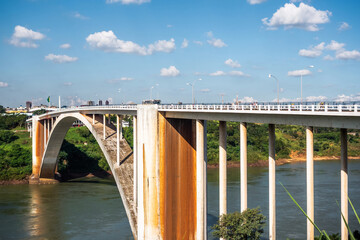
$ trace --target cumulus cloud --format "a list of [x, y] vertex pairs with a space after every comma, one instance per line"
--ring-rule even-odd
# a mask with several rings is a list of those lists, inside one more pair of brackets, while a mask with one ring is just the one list
[[214, 37], [212, 32], [211, 31], [207, 33], [207, 35], [209, 38], [209, 40], [207, 40], [208, 43], [213, 46], [219, 48], [226, 47], [227, 45], [220, 39], [218, 39]]
[[160, 71], [160, 76], [169, 77], [174, 77], [179, 75], [180, 73], [180, 72], [175, 66], [171, 66], [168, 68], [162, 68]]
[[224, 76], [227, 74], [225, 72], [221, 71], [217, 71], [212, 73], [208, 74], [211, 76]]
[[151, 2], [151, 0], [106, 0], [106, 3], [110, 4], [113, 3], [117, 3], [119, 2], [125, 5], [130, 4], [135, 4], [142, 5], [140, 4]]
[[264, 2], [267, 0], [247, 0], [248, 3], [252, 5], [257, 4], [259, 4]]
[[360, 52], [356, 50], [351, 50], [353, 51], [341, 51], [336, 53], [336, 57], [337, 59], [346, 60], [360, 60]]
[[72, 16], [75, 18], [83, 20], [87, 20], [90, 18], [83, 15], [78, 12], [75, 12], [75, 14], [74, 12]]
[[116, 35], [111, 31], [106, 31], [98, 32], [89, 35], [86, 39], [87, 43], [92, 47], [107, 52], [132, 53], [143, 55], [150, 55], [156, 52], [164, 52], [168, 53], [173, 51], [175, 48], [175, 41], [172, 37], [170, 40], [159, 40], [152, 44], [148, 45], [148, 47], [139, 45], [131, 41], [126, 41], [118, 39]]
[[228, 58], [225, 62], [225, 64], [233, 68], [240, 68], [241, 66], [238, 62], [233, 60], [229, 58], [229, 60]]
[[239, 102], [246, 103], [257, 102], [257, 100], [252, 97], [245, 96], [244, 98], [238, 100], [241, 101]]
[[311, 71], [310, 71], [307, 69], [301, 69], [303, 70], [298, 70], [290, 71], [288, 72], [288, 76], [298, 77], [300, 76], [304, 76], [311, 75]]
[[318, 10], [313, 7], [308, 5], [304, 3], [300, 3], [298, 8], [294, 3], [286, 3], [285, 5], [277, 10], [270, 19], [266, 18], [262, 19], [263, 24], [267, 25], [269, 30], [273, 30], [277, 29], [282, 26], [286, 29], [295, 28], [303, 29], [309, 31], [318, 31], [319, 29], [318, 25], [321, 24], [327, 23], [331, 20], [329, 18], [332, 14], [331, 12]]
[[342, 22], [339, 27], [338, 30], [340, 31], [344, 31], [350, 29], [351, 27], [348, 23], [344, 22]]
[[231, 71], [227, 73], [223, 71], [215, 71], [217, 72], [210, 73], [209, 76], [225, 76], [242, 77], [247, 77], [250, 75], [245, 74], [241, 71]]
[[182, 43], [181, 48], [187, 48], [189, 43], [187, 39], [185, 37]]
[[17, 47], [37, 48], [39, 45], [35, 43], [35, 41], [44, 39], [45, 35], [39, 32], [34, 31], [25, 27], [18, 25], [14, 28], [14, 32], [9, 42], [11, 44]]
[[360, 101], [360, 93], [359, 93], [355, 95], [349, 95], [349, 96], [344, 94], [340, 95], [337, 96], [334, 100], [338, 102], [343, 102], [356, 101]]
[[60, 48], [64, 49], [68, 49], [72, 46], [68, 43], [66, 43], [61, 45], [60, 44]]
[[345, 45], [344, 43], [340, 43], [336, 41], [332, 40], [326, 47], [327, 50], [338, 51], [343, 50], [343, 48]]
[[0, 80], [0, 88], [3, 88], [8, 87], [8, 83], [6, 82], [1, 82]]
[[299, 50], [299, 55], [305, 57], [314, 58], [320, 56], [325, 47], [325, 42], [323, 42], [313, 47], [311, 47], [307, 49], [303, 49]]
[[55, 63], [67, 63], [76, 61], [79, 59], [76, 57], [71, 57], [66, 55], [62, 55], [48, 54], [49, 55], [45, 56], [45, 60], [54, 62]]

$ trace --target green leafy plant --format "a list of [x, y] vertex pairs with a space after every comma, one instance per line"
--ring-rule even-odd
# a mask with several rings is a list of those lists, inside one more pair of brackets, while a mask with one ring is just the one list
[[261, 214], [259, 208], [252, 209], [247, 209], [241, 213], [237, 212], [221, 215], [217, 223], [212, 227], [213, 231], [213, 236], [225, 239], [244, 240], [256, 240], [260, 239], [261, 234], [264, 232], [263, 227], [265, 223], [265, 216]]

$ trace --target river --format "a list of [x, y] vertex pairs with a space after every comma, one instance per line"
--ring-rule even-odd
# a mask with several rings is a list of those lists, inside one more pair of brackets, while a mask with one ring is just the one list
[[[0, 186], [0, 239], [132, 239], [130, 228], [116, 185], [112, 180], [95, 178], [85, 178], [74, 181], [52, 185], [18, 185]], [[340, 212], [335, 201], [340, 199], [340, 161], [316, 161], [314, 166], [315, 176], [315, 222], [320, 228], [332, 233], [340, 231]], [[277, 182], [276, 196], [277, 200], [277, 239], [306, 239], [306, 219], [288, 196], [279, 183]], [[277, 166], [276, 176], [278, 181], [282, 182], [299, 203], [306, 209], [305, 162], [301, 162]], [[267, 168], [248, 168], [248, 208], [260, 207], [263, 214], [268, 216], [268, 175]], [[208, 169], [208, 226], [214, 224], [218, 215], [218, 169]], [[240, 174], [238, 168], [228, 168], [228, 212], [238, 211], [240, 207]], [[349, 196], [360, 214], [360, 160], [349, 160]], [[360, 229], [354, 214], [349, 204], [349, 220], [351, 229]], [[267, 240], [267, 225], [263, 237]], [[212, 239], [210, 232], [208, 239]]]

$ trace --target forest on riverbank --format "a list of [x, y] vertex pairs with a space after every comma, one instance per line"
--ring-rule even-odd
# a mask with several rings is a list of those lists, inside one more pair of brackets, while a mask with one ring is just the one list
[[[58, 170], [64, 180], [86, 175], [90, 173], [94, 175], [103, 176], [108, 175], [109, 167], [103, 154], [95, 139], [86, 127], [74, 127], [69, 130], [62, 145], [58, 158], [59, 161]], [[26, 179], [31, 173], [31, 140], [25, 128], [26, 115], [2, 115], [0, 118], [0, 181], [17, 180]], [[278, 125], [276, 128], [276, 160], [304, 157], [306, 153], [305, 128], [300, 126], [288, 126]], [[263, 166], [268, 157], [268, 124], [247, 124], [248, 164]], [[340, 136], [339, 129], [325, 128], [314, 128], [314, 155], [320, 157], [331, 157], [340, 155]], [[209, 164], [216, 165], [218, 162], [218, 155], [219, 147], [218, 143], [219, 135], [219, 122], [215, 121], [207, 121], [207, 155]], [[239, 144], [240, 138], [239, 123], [229, 122], [227, 125], [227, 160], [233, 162], [238, 162], [240, 158], [240, 151]], [[348, 156], [360, 156], [360, 132], [357, 130], [349, 130], [348, 139]], [[125, 119], [130, 122], [130, 127], [123, 127], [123, 134], [131, 147], [133, 146], [132, 123], [132, 119], [128, 117]]]

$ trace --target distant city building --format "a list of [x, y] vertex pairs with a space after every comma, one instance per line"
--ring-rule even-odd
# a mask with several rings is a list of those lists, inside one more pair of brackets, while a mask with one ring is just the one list
[[26, 101], [26, 108], [28, 112], [32, 107], [32, 102], [30, 101]]
[[103, 103], [102, 100], [99, 100], [98, 105], [101, 106], [102, 106]]
[[88, 104], [86, 105], [90, 106], [94, 106], [95, 104], [95, 102], [93, 101], [88, 101]]
[[109, 101], [107, 99], [105, 102], [105, 105], [109, 105]]

